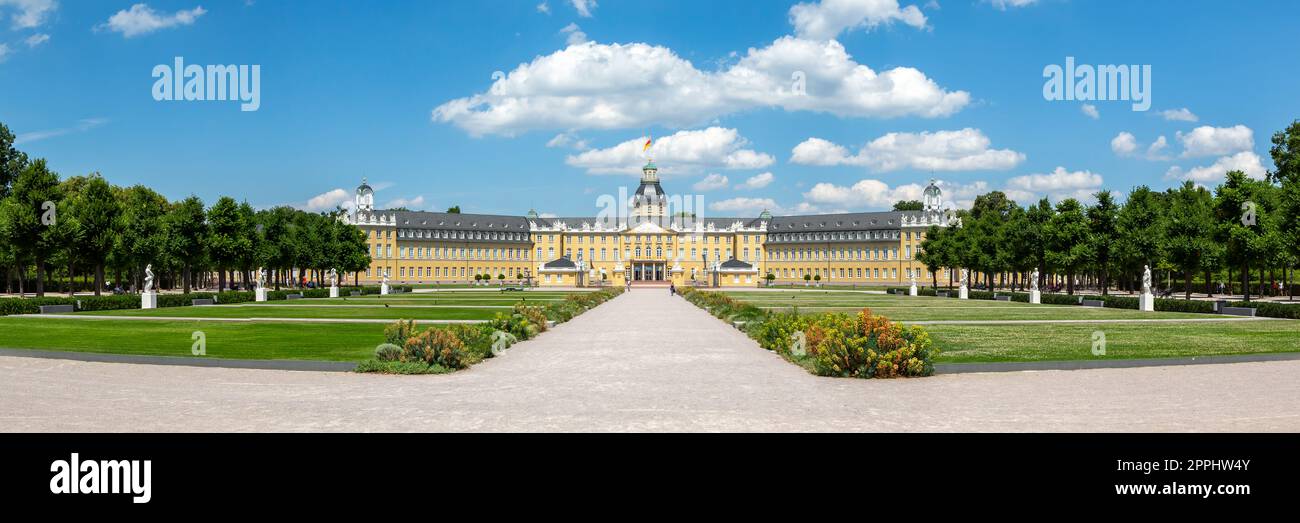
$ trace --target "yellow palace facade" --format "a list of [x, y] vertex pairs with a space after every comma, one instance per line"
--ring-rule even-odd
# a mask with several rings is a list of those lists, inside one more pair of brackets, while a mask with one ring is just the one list
[[[686, 214], [670, 215], [654, 162], [643, 167], [641, 182], [630, 202], [628, 217], [613, 219], [588, 217], [544, 218], [531, 211], [525, 216], [468, 214], [373, 209], [373, 190], [364, 181], [356, 192], [355, 210], [342, 219], [360, 228], [368, 238], [372, 264], [358, 279], [374, 283], [386, 277], [394, 284], [473, 283], [476, 275], [486, 275], [492, 281], [570, 287], [633, 283], [739, 287], [755, 287], [764, 284], [769, 273], [777, 285], [820, 283], [827, 286], [870, 285], [907, 285], [913, 278], [921, 284], [933, 281], [931, 273], [915, 259], [926, 230], [932, 225], [947, 226], [954, 217], [942, 209], [941, 191], [933, 182], [924, 190], [924, 210], [793, 216], [773, 216], [766, 211], [754, 218], [697, 218]], [[936, 275], [942, 285], [948, 282], [948, 270]]]

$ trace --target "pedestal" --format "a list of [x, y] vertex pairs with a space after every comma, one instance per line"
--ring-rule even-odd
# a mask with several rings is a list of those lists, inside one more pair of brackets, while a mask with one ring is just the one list
[[267, 288], [255, 288], [255, 302], [264, 302], [268, 301], [267, 296]]
[[918, 290], [917, 286], [918, 285], [912, 284], [909, 289], [909, 296], [918, 296]]
[[157, 309], [157, 296], [156, 292], [149, 291], [141, 294], [142, 309]]
[[1154, 303], [1154, 295], [1151, 293], [1142, 293], [1139, 298], [1139, 310], [1145, 312], [1155, 312]]
[[339, 288], [336, 286], [331, 286], [329, 296], [332, 298], [338, 298], [340, 294], [339, 293]]
[[388, 295], [389, 293], [389, 286], [386, 282], [381, 284], [380, 293], [382, 295]]
[[959, 288], [959, 299], [965, 300], [969, 298], [969, 291], [967, 286], [964, 285]]
[[1037, 290], [1031, 290], [1029, 299], [1031, 304], [1041, 304], [1041, 292]]

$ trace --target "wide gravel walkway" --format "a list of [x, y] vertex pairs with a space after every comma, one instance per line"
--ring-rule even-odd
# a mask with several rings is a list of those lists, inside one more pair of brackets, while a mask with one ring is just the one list
[[0, 430], [13, 431], [1300, 431], [1300, 361], [1142, 368], [946, 375], [910, 380], [858, 380], [818, 378], [760, 348], [741, 333], [662, 289], [642, 289], [626, 294], [498, 357], [463, 372], [440, 376], [393, 376], [100, 363], [0, 356]]

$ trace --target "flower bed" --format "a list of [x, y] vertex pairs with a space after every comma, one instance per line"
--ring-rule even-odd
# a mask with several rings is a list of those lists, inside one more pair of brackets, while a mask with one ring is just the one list
[[720, 293], [703, 291], [687, 288], [682, 293], [687, 300], [722, 319], [735, 322], [744, 322], [741, 328], [763, 348], [774, 351], [818, 375], [863, 378], [927, 377], [934, 373], [933, 359], [939, 352], [924, 329], [918, 326], [904, 327], [865, 308], [856, 314], [824, 313], [805, 315], [795, 312], [768, 312]]
[[420, 331], [411, 320], [400, 320], [386, 327], [384, 332], [385, 342], [376, 348], [374, 358], [360, 363], [356, 372], [399, 374], [424, 374], [449, 372], [465, 368], [491, 357], [515, 343], [532, 338], [548, 330], [550, 322], [563, 323], [621, 294], [624, 289], [615, 287], [593, 292], [569, 295], [562, 302], [540, 306], [516, 304], [510, 314], [499, 313], [490, 322], [479, 324], [460, 324], [433, 326]]

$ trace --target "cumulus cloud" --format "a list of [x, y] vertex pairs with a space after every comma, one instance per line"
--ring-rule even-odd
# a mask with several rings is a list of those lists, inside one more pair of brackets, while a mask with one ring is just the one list
[[1166, 173], [1165, 178], [1170, 179], [1190, 180], [1198, 183], [1207, 185], [1221, 181], [1225, 178], [1227, 172], [1236, 170], [1243, 172], [1252, 178], [1261, 180], [1265, 178], [1267, 172], [1259, 156], [1251, 151], [1243, 151], [1232, 155], [1221, 157], [1212, 164], [1207, 166], [1196, 167], [1185, 171], [1180, 166], [1173, 166]]
[[1254, 145], [1253, 138], [1253, 130], [1243, 125], [1238, 125], [1231, 127], [1223, 127], [1201, 126], [1188, 133], [1179, 132], [1176, 136], [1184, 148], [1183, 157], [1221, 156], [1252, 149]]
[[[921, 200], [923, 196], [924, 186], [916, 183], [905, 184], [893, 187], [882, 181], [874, 179], [862, 179], [850, 186], [844, 186], [826, 182], [817, 183], [808, 191], [803, 194], [804, 201], [791, 210], [801, 213], [824, 213], [855, 212], [890, 209], [895, 202], [905, 200]], [[934, 183], [941, 188], [946, 208], [970, 207], [975, 197], [989, 191], [989, 185], [982, 181], [963, 184], [939, 180]]]
[[497, 79], [486, 92], [444, 102], [431, 112], [432, 121], [453, 124], [476, 136], [491, 134], [508, 136], [536, 129], [625, 129], [662, 125], [670, 127], [692, 127], [738, 111], [761, 108], [828, 113], [836, 116], [885, 118], [911, 116], [930, 118], [950, 116], [970, 104], [969, 92], [945, 90], [917, 69], [902, 66], [879, 72], [856, 62], [837, 41], [815, 41], [785, 36], [762, 48], [751, 48], [733, 64], [716, 71], [702, 71], [667, 48], [640, 43], [622, 44], [582, 43], [536, 58]]
[[1138, 146], [1137, 141], [1134, 135], [1128, 132], [1120, 132], [1116, 137], [1111, 140], [1111, 149], [1116, 155], [1123, 156], [1127, 156], [1131, 155], [1137, 150]]
[[821, 0], [820, 2], [795, 4], [789, 11], [789, 19], [798, 37], [819, 40], [831, 40], [844, 31], [862, 28], [869, 30], [898, 21], [910, 26], [922, 29], [926, 27], [926, 17], [917, 7], [912, 5], [901, 8], [897, 0]]
[[305, 204], [297, 206], [303, 210], [310, 212], [322, 212], [331, 211], [340, 206], [350, 210], [354, 205], [352, 193], [341, 188], [336, 188], [313, 197], [308, 200]]
[[1149, 147], [1146, 155], [1148, 159], [1155, 160], [1165, 160], [1170, 159], [1163, 153], [1169, 144], [1165, 136], [1161, 135]]
[[764, 188], [774, 181], [774, 175], [770, 172], [764, 172], [749, 178], [736, 187], [739, 189], [751, 190]]
[[572, 4], [579, 16], [588, 18], [593, 16], [593, 11], [597, 6], [596, 0], [570, 0]]
[[419, 195], [413, 198], [396, 198], [385, 203], [382, 208], [388, 209], [399, 208], [404, 208], [412, 210], [422, 210], [426, 208], [426, 201], [423, 195]]
[[201, 5], [189, 10], [181, 10], [171, 14], [160, 13], [141, 3], [133, 5], [129, 10], [121, 10], [110, 17], [106, 23], [102, 24], [98, 28], [120, 33], [126, 38], [130, 38], [147, 34], [160, 30], [180, 26], [186, 26], [194, 24], [200, 16], [207, 12]]
[[1083, 104], [1081, 107], [1081, 111], [1087, 116], [1095, 120], [1100, 118], [1099, 110], [1095, 105], [1091, 104]]
[[842, 165], [863, 166], [879, 172], [907, 169], [942, 171], [1001, 170], [1013, 168], [1025, 160], [1025, 154], [1008, 149], [996, 150], [990, 148], [991, 141], [978, 129], [966, 128], [962, 130], [914, 133], [889, 133], [868, 143], [855, 154], [849, 154], [847, 148], [819, 138], [811, 138], [797, 145], [792, 151], [791, 162], [798, 164], [826, 166]]
[[571, 23], [560, 30], [560, 33], [566, 35], [566, 43], [571, 46], [583, 44], [588, 41], [587, 34], [581, 30], [579, 26], [575, 23]]
[[[655, 159], [662, 175], [695, 173], [708, 169], [759, 169], [774, 163], [775, 159], [771, 155], [747, 149], [748, 141], [741, 136], [735, 128], [710, 127], [705, 129], [680, 131], [672, 135], [656, 139], [650, 152]], [[585, 169], [591, 174], [638, 174], [647, 159], [642, 152], [645, 138], [635, 138], [605, 149], [591, 149], [565, 159], [568, 165]]]
[[549, 4], [545, 1], [543, 1], [536, 6], [536, 10], [541, 13], [548, 14], [548, 16], [551, 12]]
[[716, 173], [711, 173], [691, 186], [696, 191], [709, 191], [727, 187], [729, 183], [728, 177]]
[[1067, 198], [1074, 198], [1082, 202], [1090, 202], [1095, 193], [1101, 189], [1104, 181], [1102, 176], [1086, 170], [1080, 171], [1069, 171], [1059, 166], [1050, 173], [1019, 176], [1009, 179], [1003, 192], [1011, 199], [1021, 203], [1030, 203], [1035, 202], [1043, 197], [1047, 197], [1055, 203]]
[[30, 29], [38, 27], [44, 24], [49, 16], [57, 9], [57, 2], [53, 0], [0, 0], [0, 11], [12, 11], [10, 16], [13, 29]]
[[1159, 114], [1166, 120], [1171, 121], [1196, 122], [1198, 121], [1198, 117], [1187, 108], [1181, 108], [1161, 111]]
[[740, 215], [755, 215], [765, 210], [772, 212], [776, 212], [781, 208], [776, 201], [770, 198], [759, 198], [737, 197], [710, 203], [708, 206], [711, 211], [733, 213]]

